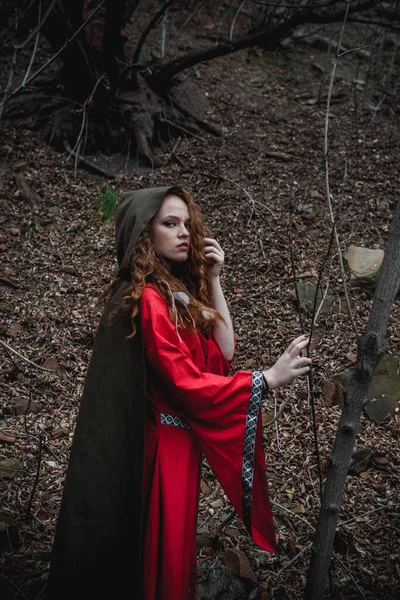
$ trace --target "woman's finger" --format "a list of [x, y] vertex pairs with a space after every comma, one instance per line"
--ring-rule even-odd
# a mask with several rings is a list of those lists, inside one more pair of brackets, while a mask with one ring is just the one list
[[296, 375], [297, 376], [303, 375], [308, 373], [310, 370], [310, 366], [305, 366], [307, 367], [303, 367], [297, 370]]
[[219, 263], [222, 262], [222, 257], [215, 252], [209, 252], [204, 254], [207, 260], [210, 259], [212, 259]]
[[296, 339], [289, 347], [287, 351], [292, 356], [297, 356], [301, 351], [304, 348], [309, 344], [309, 339], [308, 337], [300, 336], [302, 337]]
[[224, 255], [223, 251], [219, 251], [219, 250], [212, 246], [208, 246], [204, 248], [205, 253], [206, 252], [215, 252], [223, 257]]
[[222, 251], [222, 249], [219, 243], [215, 239], [211, 238], [204, 238], [204, 240], [207, 244], [211, 245], [217, 249], [221, 251]]

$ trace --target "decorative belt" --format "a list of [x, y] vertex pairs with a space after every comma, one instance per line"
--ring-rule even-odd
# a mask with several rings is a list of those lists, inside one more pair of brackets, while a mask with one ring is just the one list
[[172, 426], [185, 429], [187, 430], [191, 430], [191, 428], [184, 418], [179, 416], [166, 413], [160, 413], [161, 420], [161, 424], [166, 425]]

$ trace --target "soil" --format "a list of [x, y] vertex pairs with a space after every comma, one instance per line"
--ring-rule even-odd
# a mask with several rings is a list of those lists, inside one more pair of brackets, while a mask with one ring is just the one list
[[[118, 175], [112, 183], [75, 166], [73, 160], [47, 146], [29, 120], [0, 121], [0, 234], [2, 299], [1, 312], [1, 340], [19, 354], [3, 346], [0, 374], [1, 413], [0, 459], [16, 459], [10, 477], [1, 479], [0, 506], [1, 598], [39, 598], [44, 587], [70, 444], [100, 311], [99, 296], [113, 278], [116, 269], [113, 224], [102, 220], [99, 199], [140, 187], [184, 183], [204, 211], [208, 233], [218, 239], [227, 254], [222, 281], [235, 326], [237, 347], [233, 370], [269, 367], [295, 336], [310, 329], [310, 315], [299, 316], [295, 301], [291, 251], [297, 280], [312, 280], [324, 263], [332, 227], [327, 206], [324, 167], [324, 127], [332, 55], [298, 40], [271, 54], [252, 49], [199, 65], [186, 73], [201, 96], [205, 119], [222, 130], [221, 138], [205, 134], [173, 140], [159, 152], [164, 166], [159, 170], [137, 169], [136, 157], [97, 155], [88, 158]], [[217, 481], [204, 465], [198, 531], [213, 543], [199, 544], [199, 564], [211, 567], [227, 561], [227, 549], [246, 554], [258, 582], [259, 598], [300, 598], [303, 593], [319, 506], [318, 468], [314, 450], [313, 426], [305, 379], [271, 394], [264, 408], [267, 416], [291, 394], [278, 426], [265, 428], [266, 463], [280, 551], [271, 555], [254, 547], [237, 518], [222, 526], [231, 509]], [[383, 72], [373, 63], [349, 54], [340, 58], [329, 117], [330, 194], [343, 252], [351, 244], [384, 249], [400, 183], [397, 159], [400, 143], [399, 102], [396, 90], [399, 66]], [[332, 566], [335, 597], [379, 599], [400, 597], [400, 541], [399, 412], [377, 425], [363, 415], [356, 446], [373, 450], [369, 468], [347, 479]], [[319, 450], [324, 478], [340, 414], [340, 407], [325, 404], [323, 393], [324, 381], [353, 364], [358, 344], [345, 308], [342, 276], [336, 249], [325, 264], [322, 284], [339, 308], [319, 314], [317, 325], [318, 342], [312, 348]], [[350, 291], [354, 321], [360, 334], [366, 326], [372, 300], [369, 292], [354, 287]], [[396, 299], [387, 334], [388, 352], [399, 356], [400, 300]], [[40, 199], [27, 201], [16, 185], [15, 175], [21, 174]], [[24, 402], [37, 410], [24, 416], [16, 411]], [[198, 40], [207, 24], [198, 20]], [[42, 370], [26, 360], [53, 371]]]

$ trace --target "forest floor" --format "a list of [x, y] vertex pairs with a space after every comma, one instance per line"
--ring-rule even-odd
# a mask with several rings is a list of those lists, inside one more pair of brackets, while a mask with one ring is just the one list
[[[291, 249], [297, 279], [312, 281], [324, 263], [331, 232], [324, 177], [323, 158], [326, 100], [333, 55], [298, 40], [275, 53], [247, 50], [197, 66], [187, 73], [195, 83], [206, 120], [223, 128], [220, 139], [206, 134], [182, 139], [164, 169], [137, 173], [120, 156], [121, 170], [113, 183], [78, 168], [44, 143], [26, 120], [0, 122], [0, 248], [2, 255], [1, 338], [16, 354], [2, 346], [0, 377], [1, 411], [0, 460], [10, 459], [8, 475], [0, 481], [1, 598], [40, 598], [44, 586], [69, 449], [99, 315], [98, 298], [116, 273], [113, 223], [103, 223], [98, 205], [102, 197], [142, 187], [182, 183], [189, 189], [205, 214], [208, 233], [217, 238], [227, 254], [222, 281], [235, 327], [237, 347], [233, 370], [261, 368], [270, 366], [295, 336], [310, 329], [310, 315], [305, 313], [301, 325], [294, 295]], [[266, 464], [279, 550], [273, 555], [255, 548], [237, 517], [222, 526], [231, 509], [220, 487], [205, 464], [201, 486], [199, 525], [199, 566], [240, 562], [243, 576], [258, 583], [259, 599], [302, 598], [319, 506], [319, 476], [314, 446], [312, 412], [308, 400], [306, 380], [270, 395], [265, 411], [266, 419], [290, 392], [291, 396], [277, 427], [265, 427]], [[391, 217], [400, 191], [398, 160], [400, 145], [399, 106], [394, 84], [399, 75], [396, 63], [391, 73], [351, 55], [340, 58], [330, 111], [330, 179], [332, 202], [343, 253], [350, 244], [385, 249]], [[400, 491], [399, 413], [377, 424], [363, 415], [356, 447], [372, 449], [372, 461], [359, 475], [347, 477], [332, 567], [336, 598], [398, 599], [400, 592]], [[312, 354], [316, 360], [313, 380], [319, 448], [324, 479], [341, 409], [324, 400], [324, 382], [355, 363], [356, 338], [347, 313], [337, 253], [334, 249], [325, 265], [322, 283], [338, 308], [320, 312]], [[353, 317], [359, 333], [364, 330], [371, 305], [371, 293], [351, 287]], [[400, 355], [400, 302], [397, 298], [388, 330], [388, 353]], [[20, 172], [40, 197], [33, 207], [24, 201], [17, 189], [14, 176]], [[110, 168], [116, 168], [115, 159], [96, 157]], [[167, 161], [175, 141], [159, 155]], [[39, 369], [21, 357], [49, 370]]]

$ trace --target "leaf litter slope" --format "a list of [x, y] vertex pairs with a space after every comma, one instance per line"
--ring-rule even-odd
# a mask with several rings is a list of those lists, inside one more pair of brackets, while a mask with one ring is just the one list
[[[2, 286], [2, 339], [23, 356], [56, 372], [46, 372], [33, 367], [14, 354], [3, 355], [0, 385], [3, 429], [11, 438], [0, 440], [1, 459], [18, 459], [16, 475], [1, 480], [1, 519], [9, 533], [2, 557], [5, 590], [12, 597], [12, 581], [31, 598], [43, 587], [72, 434], [99, 314], [98, 298], [115, 273], [113, 225], [103, 225], [96, 209], [105, 184], [103, 180], [78, 169], [75, 178], [72, 164], [46, 146], [23, 122], [1, 123], [0, 169], [2, 275], [16, 284]], [[243, 52], [196, 67], [192, 74], [199, 92], [208, 99], [205, 118], [223, 128], [219, 140], [208, 135], [182, 140], [176, 152], [182, 163], [171, 162], [161, 170], [140, 175], [122, 170], [114, 185], [119, 192], [144, 186], [185, 183], [205, 213], [208, 233], [217, 238], [227, 253], [223, 282], [238, 338], [234, 368], [267, 368], [302, 330], [294, 300], [290, 253], [291, 244], [297, 276], [304, 279], [322, 266], [331, 234], [321, 170], [325, 105], [318, 101], [328, 90], [315, 66], [316, 61], [329, 73], [330, 56], [297, 44], [281, 53], [263, 55], [258, 51]], [[318, 514], [318, 477], [306, 383], [299, 380], [276, 430], [272, 427], [265, 429], [266, 460], [279, 546], [279, 553], [271, 556], [255, 548], [237, 518], [222, 526], [231, 508], [205, 463], [200, 496], [199, 529], [209, 542], [199, 547], [199, 561], [209, 566], [220, 564], [233, 548], [246, 554], [260, 586], [273, 598], [300, 598], [304, 587], [309, 551]], [[342, 248], [353, 244], [384, 248], [399, 185], [398, 170], [392, 167], [400, 139], [392, 98], [386, 94], [382, 110], [373, 114], [362, 107], [385, 96], [372, 76], [355, 108], [354, 63], [346, 61], [331, 115], [331, 188]], [[366, 598], [395, 598], [398, 591], [399, 563], [399, 414], [377, 425], [363, 417], [356, 447], [373, 449], [371, 466], [346, 482], [340, 526], [332, 568], [336, 586], [348, 595], [360, 588]], [[352, 364], [356, 343], [345, 309], [336, 253], [327, 263], [322, 283], [339, 309], [320, 313], [317, 326], [319, 341], [314, 352], [317, 425], [324, 476], [340, 412], [337, 406], [327, 406], [322, 399], [323, 381]], [[361, 289], [351, 290], [355, 320], [361, 332], [368, 318], [371, 297]], [[43, 199], [33, 208], [22, 201], [15, 184], [15, 174], [20, 172]], [[398, 355], [400, 305], [397, 299], [389, 328], [389, 351]], [[286, 388], [269, 397], [266, 414], [288, 397]], [[40, 411], [25, 416], [16, 414], [16, 405], [24, 407], [29, 401]], [[308, 331], [311, 322], [307, 314], [303, 320]], [[31, 519], [25, 518], [29, 506]]]

